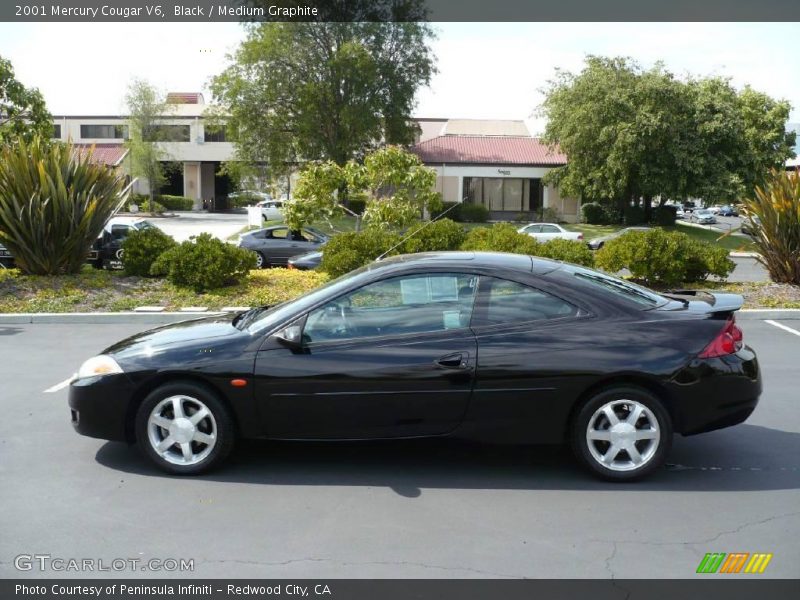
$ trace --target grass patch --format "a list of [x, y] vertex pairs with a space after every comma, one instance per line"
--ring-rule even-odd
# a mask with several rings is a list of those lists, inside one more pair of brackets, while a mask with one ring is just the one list
[[317, 287], [327, 281], [327, 275], [321, 272], [279, 269], [253, 270], [243, 284], [196, 293], [189, 289], [177, 287], [163, 279], [124, 276], [123, 272], [95, 270], [87, 266], [79, 274], [49, 277], [21, 275], [17, 269], [0, 271], [0, 313], [29, 312], [110, 312], [129, 311], [139, 306], [163, 306], [169, 311], [188, 306], [206, 306], [211, 310], [218, 310], [225, 306], [258, 306], [280, 303], [294, 298]]
[[[230, 235], [226, 238], [226, 241], [236, 241], [240, 235], [242, 235], [250, 231], [256, 230], [261, 228], [260, 226], [248, 225], [234, 233]], [[274, 221], [275, 225], [280, 222]]]
[[677, 223], [674, 227], [664, 227], [668, 230], [675, 230], [684, 233], [697, 240], [717, 245], [732, 251], [745, 252], [754, 252], [758, 250], [752, 240], [748, 237], [739, 235], [727, 235], [721, 231], [714, 231], [688, 225]]
[[600, 225], [580, 223], [576, 224], [563, 224], [562, 226], [569, 231], [580, 232], [584, 234], [584, 239], [588, 241], [592, 239], [604, 236], [616, 232], [626, 227], [623, 225]]

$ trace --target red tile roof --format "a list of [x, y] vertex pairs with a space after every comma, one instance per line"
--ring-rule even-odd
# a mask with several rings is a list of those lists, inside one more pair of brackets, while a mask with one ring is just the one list
[[169, 92], [166, 99], [166, 103], [171, 104], [204, 104], [203, 94], [194, 92], [189, 93], [183, 92]]
[[453, 163], [506, 165], [560, 166], [567, 163], [567, 158], [564, 154], [552, 151], [537, 139], [532, 137], [446, 135], [430, 139], [419, 143], [412, 148], [412, 152], [416, 153], [424, 163], [430, 164]]
[[82, 159], [94, 148], [90, 158], [91, 162], [108, 166], [117, 166], [129, 151], [121, 144], [73, 144], [73, 147]]

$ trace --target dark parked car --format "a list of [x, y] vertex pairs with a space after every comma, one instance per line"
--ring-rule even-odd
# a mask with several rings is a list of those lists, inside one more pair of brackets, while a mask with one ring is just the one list
[[[129, 234], [134, 231], [155, 227], [151, 222], [139, 217], [112, 217], [106, 224], [102, 232], [91, 248], [86, 262], [96, 268], [119, 269], [123, 268], [122, 259], [122, 243]], [[8, 249], [0, 244], [0, 266], [11, 268], [15, 266], [14, 258]]]
[[261, 268], [269, 266], [286, 266], [289, 258], [315, 250], [328, 241], [328, 236], [317, 230], [309, 227], [298, 231], [293, 231], [283, 224], [252, 231], [241, 235], [238, 246], [253, 251], [257, 254], [257, 267]]
[[718, 216], [734, 217], [739, 216], [739, 212], [733, 207], [729, 205], [724, 205], [719, 209]]
[[622, 229], [607, 235], [589, 240], [587, 244], [591, 250], [597, 250], [603, 247], [605, 243], [611, 240], [622, 236], [632, 231], [649, 231], [649, 227], [641, 226], [643, 227], [630, 227]]
[[137, 443], [155, 464], [170, 473], [195, 474], [217, 465], [229, 454], [237, 437], [300, 440], [373, 439], [445, 436], [511, 443], [570, 443], [580, 461], [601, 477], [624, 481], [648, 474], [664, 463], [674, 432], [689, 435], [742, 423], [756, 406], [762, 388], [756, 354], [744, 345], [733, 315], [742, 305], [741, 295], [700, 293], [660, 294], [592, 270], [563, 263], [514, 254], [455, 252], [407, 255], [374, 262], [290, 302], [231, 315], [212, 316], [162, 327], [127, 338], [85, 362], [71, 383], [69, 397], [73, 426], [81, 435]]
[[312, 270], [317, 268], [321, 264], [322, 256], [322, 251], [315, 251], [293, 257], [288, 260], [288, 268], [302, 270]]

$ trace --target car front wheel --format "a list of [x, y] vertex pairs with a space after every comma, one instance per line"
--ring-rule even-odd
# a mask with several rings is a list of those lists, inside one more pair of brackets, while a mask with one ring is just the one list
[[672, 427], [669, 415], [658, 398], [642, 388], [624, 386], [602, 390], [585, 403], [574, 420], [571, 438], [574, 452], [580, 461], [600, 478], [613, 481], [631, 481], [645, 476], [664, 465], [672, 438]]
[[234, 446], [235, 434], [233, 420], [228, 409], [222, 401], [205, 386], [192, 382], [173, 382], [157, 388], [146, 397], [137, 411], [135, 427], [137, 441], [144, 453], [161, 469], [172, 474], [187, 475], [199, 474], [216, 466], [228, 456]]

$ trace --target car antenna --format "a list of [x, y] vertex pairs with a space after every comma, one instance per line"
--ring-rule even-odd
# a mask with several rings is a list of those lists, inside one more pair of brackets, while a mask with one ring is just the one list
[[441, 218], [451, 210], [460, 205], [460, 203], [453, 203], [455, 204], [442, 212], [433, 219], [424, 223], [422, 226], [415, 230], [410, 234], [403, 238], [396, 244], [376, 258], [375, 261], [379, 261], [386, 257], [391, 252], [403, 244], [409, 239], [425, 228], [429, 225]]

